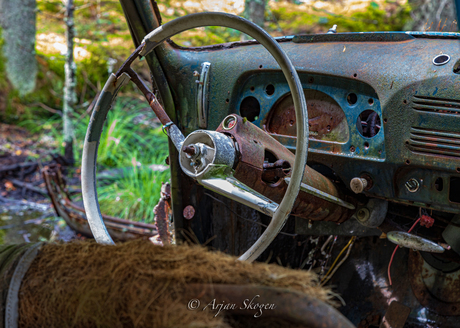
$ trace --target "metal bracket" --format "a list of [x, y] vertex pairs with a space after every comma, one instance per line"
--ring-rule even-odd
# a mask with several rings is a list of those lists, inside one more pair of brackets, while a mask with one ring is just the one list
[[207, 62], [203, 62], [201, 65], [201, 72], [199, 75], [199, 80], [196, 80], [197, 86], [197, 96], [196, 100], [197, 102], [197, 106], [198, 124], [200, 128], [207, 128], [207, 118], [208, 100], [209, 76], [211, 65], [211, 63]]

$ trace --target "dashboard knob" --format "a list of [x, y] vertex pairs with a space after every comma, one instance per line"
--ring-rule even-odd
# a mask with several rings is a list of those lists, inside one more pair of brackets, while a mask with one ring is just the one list
[[350, 182], [350, 186], [351, 190], [357, 194], [362, 193], [364, 190], [368, 185], [368, 183], [366, 179], [365, 178], [355, 177]]

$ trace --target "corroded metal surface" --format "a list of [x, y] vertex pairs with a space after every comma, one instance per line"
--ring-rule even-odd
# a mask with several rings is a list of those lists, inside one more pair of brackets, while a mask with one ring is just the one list
[[195, 210], [193, 206], [189, 205], [184, 208], [183, 213], [184, 218], [188, 220], [192, 219], [195, 215]]
[[[85, 209], [72, 202], [69, 194], [68, 194], [65, 180], [61, 173], [59, 165], [47, 166], [42, 170], [42, 174], [46, 187], [54, 208], [58, 216], [62, 217], [71, 228], [85, 236], [92, 237], [92, 233], [85, 215]], [[109, 216], [102, 214], [104, 222], [111, 236], [118, 241], [123, 241], [140, 238], [146, 239], [158, 234], [155, 225], [144, 223], [126, 220]]]
[[438, 253], [442, 253], [446, 250], [443, 247], [431, 241], [421, 237], [414, 235], [410, 233], [399, 231], [392, 231], [387, 233], [387, 238], [392, 242], [402, 247], [406, 247], [411, 249], [423, 251], [428, 252]]
[[163, 245], [169, 245], [171, 242], [171, 235], [169, 231], [169, 225], [171, 213], [171, 189], [169, 183], [163, 183], [161, 189], [161, 196], [158, 203], [154, 208], [155, 219], [155, 223], [157, 228], [159, 237]]
[[397, 301], [392, 301], [390, 304], [388, 309], [380, 324], [380, 328], [403, 328], [410, 313], [412, 310], [408, 307]]
[[[292, 165], [294, 161], [294, 155], [288, 150], [249, 121], [245, 121], [239, 116], [235, 115], [237, 121], [230, 130], [222, 125], [219, 126], [218, 131], [231, 135], [236, 142], [240, 156], [236, 166], [234, 176], [251, 188], [264, 195], [274, 201], [279, 202], [282, 198], [285, 192], [287, 185], [280, 176], [275, 183], [270, 183], [264, 182], [262, 178], [264, 174], [263, 166], [266, 159], [273, 160], [273, 163], [280, 159], [284, 160]], [[335, 204], [305, 192], [300, 192], [291, 214], [314, 220], [320, 220], [342, 222], [349, 218], [353, 213], [348, 209], [340, 205]], [[343, 199], [344, 195], [340, 193], [335, 185], [327, 178], [307, 166], [304, 173], [303, 183], [337, 198]], [[353, 198], [347, 201], [353, 203]], [[267, 158], [273, 156], [275, 158]]]
[[446, 270], [446, 272], [436, 269], [425, 261], [419, 252], [411, 251], [409, 257], [409, 271], [410, 281], [413, 292], [420, 304], [441, 315], [452, 315], [456, 316], [460, 315], [460, 268]]
[[[307, 102], [309, 118], [310, 132], [309, 137], [312, 139], [324, 140], [336, 142], [345, 142], [349, 139], [348, 126], [345, 115], [342, 109], [333, 98], [322, 92], [315, 90], [304, 90], [305, 97]], [[270, 133], [286, 136], [296, 136], [296, 130], [295, 123], [296, 119], [293, 107], [292, 99], [290, 95], [285, 97], [273, 106], [268, 115], [264, 124], [265, 129]]]
[[195, 179], [202, 179], [208, 177], [215, 166], [224, 166], [230, 169], [233, 167], [236, 156], [235, 146], [230, 138], [224, 134], [213, 131], [199, 130], [188, 135], [183, 142], [182, 150], [179, 163], [184, 173]]

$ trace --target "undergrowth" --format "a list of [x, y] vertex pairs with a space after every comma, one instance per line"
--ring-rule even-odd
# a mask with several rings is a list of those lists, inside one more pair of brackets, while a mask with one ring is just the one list
[[[118, 100], [108, 114], [99, 144], [97, 166], [98, 172], [109, 171], [115, 171], [108, 184], [99, 183], [98, 196], [102, 212], [107, 215], [116, 216], [137, 221], [152, 222], [154, 217], [153, 208], [159, 200], [162, 182], [167, 182], [170, 178], [169, 170], [159, 171], [152, 169], [152, 165], [163, 165], [165, 159], [168, 155], [168, 141], [153, 113], [140, 101], [127, 98]], [[31, 120], [24, 120], [20, 125], [43, 137], [37, 141], [38, 146], [48, 145], [62, 153], [63, 141], [63, 136], [60, 129], [61, 119], [57, 115], [49, 119], [41, 121]], [[75, 128], [76, 145], [75, 150], [76, 166], [80, 167], [83, 144], [88, 124], [88, 117], [79, 121]]]
[[[128, 168], [123, 169], [123, 172], [120, 177], [112, 183], [98, 188], [98, 198], [102, 213], [110, 212], [115, 216], [137, 220], [141, 217], [144, 222], [151, 223], [155, 220], [153, 211], [154, 207], [159, 201], [162, 182], [166, 182], [170, 178], [169, 170], [161, 172], [153, 170], [148, 166], [139, 166], [135, 164]], [[136, 161], [134, 156], [134, 162]]]

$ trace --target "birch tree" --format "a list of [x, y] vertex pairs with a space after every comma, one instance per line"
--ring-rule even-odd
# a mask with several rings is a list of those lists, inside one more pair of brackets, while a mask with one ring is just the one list
[[71, 117], [74, 107], [77, 102], [76, 87], [76, 65], [74, 61], [74, 56], [73, 52], [74, 46], [74, 35], [75, 35], [73, 14], [74, 12], [74, 5], [73, 0], [63, 0], [66, 7], [65, 23], [66, 25], [66, 40], [67, 48], [65, 66], [64, 104], [63, 105], [63, 120], [64, 148], [64, 157], [69, 164], [73, 165], [75, 161], [73, 151], [74, 128]]

